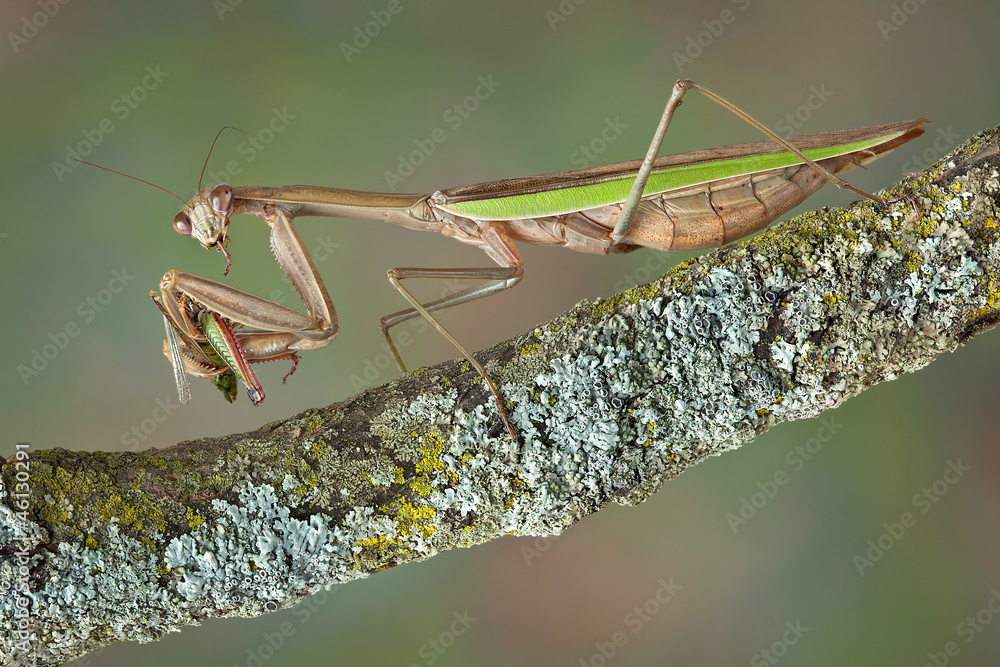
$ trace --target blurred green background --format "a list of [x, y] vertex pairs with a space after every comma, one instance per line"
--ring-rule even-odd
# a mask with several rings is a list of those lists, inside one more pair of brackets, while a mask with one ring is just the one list
[[[71, 2], [47, 18], [40, 0], [7, 0], [0, 7], [7, 43], [0, 50], [0, 167], [3, 376], [0, 385], [1, 455], [11, 455], [16, 442], [83, 450], [163, 448], [184, 439], [244, 431], [394, 378], [378, 332], [378, 317], [404, 306], [384, 277], [389, 266], [485, 266], [482, 254], [446, 239], [374, 223], [305, 219], [298, 226], [310, 247], [324, 247], [319, 266], [337, 306], [343, 334], [327, 350], [305, 355], [295, 376], [283, 387], [284, 362], [259, 369], [268, 399], [256, 409], [243, 396], [231, 407], [206, 383], [195, 383], [193, 404], [177, 408], [169, 365], [159, 352], [163, 322], [146, 294], [171, 267], [221, 279], [224, 258], [171, 231], [177, 201], [145, 185], [91, 168], [62, 169], [70, 145], [90, 152], [85, 158], [191, 196], [212, 137], [226, 124], [251, 134], [224, 133], [209, 164], [206, 185], [223, 178], [240, 185], [314, 184], [381, 191], [401, 158], [439, 126], [447, 136], [397, 190], [416, 192], [583, 166], [577, 154], [611, 123], [623, 126], [591, 164], [642, 156], [674, 79], [687, 76], [715, 89], [775, 128], [793, 114], [798, 134], [929, 116], [928, 135], [850, 178], [858, 186], [875, 190], [1000, 120], [1000, 92], [995, 71], [997, 2], [708, 2], [574, 1], [309, 3], [224, 0], [168, 3]], [[89, 658], [89, 665], [414, 665], [884, 664], [925, 664], [955, 641], [954, 665], [993, 665], [1000, 648], [1000, 622], [986, 606], [1000, 585], [998, 486], [1000, 336], [993, 332], [915, 374], [872, 389], [830, 414], [838, 431], [808, 462], [785, 457], [822, 434], [820, 419], [781, 425], [747, 447], [689, 470], [639, 508], [611, 507], [552, 540], [507, 539], [388, 571], [263, 618], [216, 620], [149, 645], [119, 644]], [[527, 277], [516, 290], [445, 314], [446, 325], [473, 350], [531, 328], [578, 302], [647, 281], [683, 258], [643, 251], [611, 259], [523, 246]], [[267, 249], [265, 225], [246, 217], [233, 223], [231, 285], [298, 304]], [[702, 98], [690, 97], [672, 125], [664, 153], [759, 139], [753, 130]], [[726, 519], [781, 469], [790, 479], [735, 535]], [[908, 510], [917, 520], [861, 577], [854, 560]], [[456, 354], [428, 331], [403, 353], [411, 366], [431, 365]], [[475, 92], [481, 76], [500, 85], [455, 127], [443, 114]], [[22, 371], [52, 338], [65, 344], [36, 376]], [[668, 603], [635, 615], [671, 579], [682, 588]], [[810, 208], [853, 200], [829, 186], [807, 203]], [[942, 493], [924, 514], [913, 496], [936, 484]], [[950, 460], [970, 469], [952, 486], [942, 481]], [[800, 638], [785, 623], [809, 628]], [[817, 90], [826, 100], [807, 107]]]

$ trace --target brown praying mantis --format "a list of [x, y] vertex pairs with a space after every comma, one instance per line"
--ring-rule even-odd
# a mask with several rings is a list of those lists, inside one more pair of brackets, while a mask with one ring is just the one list
[[[291, 221], [298, 216], [322, 216], [382, 221], [417, 230], [436, 232], [482, 249], [497, 266], [472, 268], [393, 268], [386, 277], [411, 306], [380, 319], [381, 331], [401, 372], [406, 370], [388, 330], [414, 317], [423, 316], [468, 359], [494, 397], [503, 424], [512, 438], [517, 439], [499, 391], [481, 364], [439, 323], [431, 313], [507, 290], [520, 282], [525, 267], [514, 245], [517, 241], [599, 254], [624, 253], [647, 247], [668, 251], [711, 248], [758, 231], [820, 188], [827, 180], [886, 206], [886, 201], [846, 183], [835, 175], [871, 161], [922, 134], [926, 119], [805, 135], [785, 140], [725, 99], [690, 80], [679, 80], [673, 88], [645, 159], [579, 170], [497, 181], [421, 194], [376, 193], [312, 186], [238, 187], [222, 184], [202, 190], [174, 217], [174, 229], [226, 254], [230, 216], [242, 213], [257, 215], [269, 224], [271, 249], [305, 304], [305, 313], [212, 280], [179, 271], [167, 271], [160, 283], [160, 294], [150, 293], [166, 320], [165, 354], [172, 362], [181, 402], [189, 402], [187, 374], [214, 379], [232, 401], [236, 379], [243, 383], [255, 405], [264, 395], [249, 363], [285, 358], [297, 363], [297, 352], [326, 347], [339, 333], [336, 311], [314, 263]], [[688, 90], [697, 90], [763, 132], [772, 140], [657, 157], [671, 118]], [[420, 303], [400, 282], [412, 278], [476, 280], [480, 283], [427, 303]]]

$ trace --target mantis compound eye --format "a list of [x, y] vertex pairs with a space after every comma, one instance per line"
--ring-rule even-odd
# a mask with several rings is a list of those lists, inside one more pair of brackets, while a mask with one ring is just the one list
[[233, 199], [233, 190], [228, 184], [221, 184], [214, 187], [209, 196], [209, 200], [212, 207], [216, 212], [223, 213], [228, 213], [231, 211]]
[[187, 236], [191, 236], [193, 227], [192, 221], [188, 213], [184, 209], [174, 216], [173, 227], [177, 233]]

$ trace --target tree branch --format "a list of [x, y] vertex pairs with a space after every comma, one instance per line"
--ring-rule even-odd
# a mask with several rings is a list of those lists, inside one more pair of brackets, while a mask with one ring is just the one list
[[194, 441], [148, 452], [76, 453], [57, 448], [9, 458], [0, 469], [0, 655], [4, 663], [56, 665], [119, 639], [148, 641], [213, 616], [253, 616], [292, 605], [311, 592], [456, 547], [472, 546], [506, 534], [553, 535], [609, 503], [638, 504], [690, 465], [748, 442], [778, 422], [816, 416], [872, 385], [915, 370], [995, 325], [1000, 317], [1000, 153], [997, 127], [976, 137], [932, 168], [895, 186], [886, 196], [911, 195], [920, 206], [919, 217], [904, 200], [885, 213], [866, 201], [846, 209], [810, 213], [679, 266], [656, 282], [571, 311], [479, 355], [507, 400], [521, 443], [513, 447], [478, 376], [461, 360], [426, 369], [323, 409], [313, 409], [245, 434]]

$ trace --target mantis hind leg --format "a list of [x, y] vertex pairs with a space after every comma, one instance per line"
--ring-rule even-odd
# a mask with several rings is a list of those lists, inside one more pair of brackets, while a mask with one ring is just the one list
[[648, 150], [627, 197], [622, 207], [622, 211], [611, 234], [611, 245], [619, 244], [628, 233], [634, 216], [639, 207], [644, 191], [669, 124], [677, 108], [688, 90], [696, 90], [714, 102], [727, 109], [797, 156], [825, 178], [841, 188], [846, 189], [884, 206], [889, 202], [846, 182], [812, 160], [785, 139], [735, 105], [716, 93], [690, 80], [682, 79], [675, 83]]

